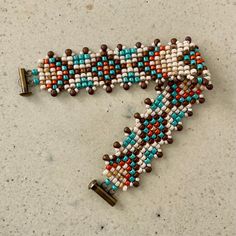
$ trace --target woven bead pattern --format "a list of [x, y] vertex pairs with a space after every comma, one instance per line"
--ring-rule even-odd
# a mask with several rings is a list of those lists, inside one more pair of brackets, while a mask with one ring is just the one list
[[132, 84], [138, 83], [144, 90], [151, 79], [157, 83], [156, 87], [157, 95], [154, 99], [149, 98], [145, 99], [146, 111], [142, 114], [137, 113], [134, 115], [135, 119], [135, 124], [134, 128], [124, 128], [125, 136], [123, 142], [114, 142], [115, 153], [112, 155], [104, 154], [105, 168], [104, 172], [105, 178], [102, 184], [103, 188], [110, 193], [114, 194], [116, 190], [121, 189], [125, 191], [132, 186], [138, 187], [140, 180], [140, 174], [145, 172], [148, 173], [152, 171], [151, 164], [152, 160], [163, 156], [161, 148], [161, 144], [170, 144], [173, 142], [172, 131], [177, 130], [182, 130], [182, 118], [192, 116], [192, 104], [204, 103], [203, 91], [207, 89], [211, 90], [213, 87], [211, 81], [210, 74], [201, 55], [198, 47], [192, 41], [190, 37], [186, 37], [185, 41], [181, 42], [174, 38], [166, 45], [162, 45], [157, 38], [151, 45], [147, 47], [138, 42], [133, 48], [127, 48], [119, 43], [114, 51], [110, 49], [105, 45], [102, 45], [99, 53], [93, 53], [86, 47], [78, 54], [73, 53], [71, 49], [67, 49], [62, 57], [57, 57], [54, 53], [50, 51], [45, 59], [39, 61], [38, 69], [33, 70], [35, 84], [39, 84], [41, 89], [47, 89], [53, 97], [63, 90], [69, 91], [70, 95], [75, 96], [80, 90], [85, 88], [89, 94], [93, 94], [97, 87], [102, 86], [109, 94], [117, 83], [125, 89], [128, 90]]

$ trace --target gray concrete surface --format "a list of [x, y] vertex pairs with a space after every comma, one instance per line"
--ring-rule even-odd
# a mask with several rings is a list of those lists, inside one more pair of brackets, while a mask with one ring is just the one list
[[[235, 40], [236, 30], [236, 1], [227, 0], [215, 1], [186, 0], [160, 1], [149, 0], [85, 1], [35, 1], [16, 1], [0, 0], [0, 236], [56, 235], [54, 236], [95, 235], [125, 235], [195, 236], [236, 235], [236, 148], [235, 144], [236, 96], [235, 74], [236, 52]], [[94, 178], [100, 178], [103, 166], [102, 154], [113, 151], [112, 146], [113, 141], [122, 139], [124, 126], [133, 126], [134, 120], [131, 116], [135, 112], [144, 110], [143, 98], [156, 96], [151, 84], [146, 92], [135, 86], [128, 93], [118, 87], [110, 96], [100, 88], [94, 96], [88, 96], [85, 92], [74, 98], [65, 94], [55, 98], [35, 88], [33, 96], [26, 98], [18, 96], [17, 79], [17, 67], [35, 68], [38, 58], [43, 58], [49, 49], [61, 54], [67, 47], [79, 52], [84, 45], [97, 52], [101, 43], [106, 43], [113, 49], [118, 42], [132, 47], [136, 41], [141, 41], [145, 44], [150, 44], [154, 38], [159, 37], [165, 44], [173, 37], [183, 40], [186, 35], [191, 35], [194, 41], [198, 44], [212, 74], [214, 90], [206, 93], [206, 104], [195, 106], [193, 118], [184, 121], [184, 131], [174, 135], [175, 143], [164, 148], [164, 158], [153, 163], [153, 172], [149, 175], [143, 175], [140, 188], [118, 194], [118, 205], [113, 209], [87, 189], [88, 182]]]

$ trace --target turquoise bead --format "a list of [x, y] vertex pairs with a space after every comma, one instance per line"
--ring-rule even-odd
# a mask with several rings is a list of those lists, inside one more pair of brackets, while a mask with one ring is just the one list
[[34, 77], [33, 80], [34, 85], [38, 85], [40, 81], [39, 80], [37, 77]]
[[112, 189], [115, 191], [119, 188], [115, 185], [112, 185]]
[[132, 175], [134, 175], [136, 172], [133, 168], [129, 173]]
[[59, 85], [63, 85], [63, 81], [62, 80], [58, 80], [57, 83]]
[[108, 185], [112, 182], [108, 179], [105, 180], [106, 185]]
[[130, 182], [134, 182], [135, 180], [136, 179], [132, 176], [129, 178]]
[[199, 84], [202, 84], [203, 79], [200, 77], [198, 77], [197, 80]]
[[134, 139], [136, 135], [133, 131], [129, 136], [130, 136], [130, 138]]
[[155, 148], [154, 148], [150, 151], [154, 154], [158, 153], [157, 152], [157, 149]]
[[201, 70], [202, 68], [203, 70], [203, 65], [202, 64], [198, 64], [197, 67], [197, 69]]
[[136, 156], [133, 154], [131, 154], [130, 159], [135, 159]]
[[38, 70], [36, 69], [32, 69], [32, 75], [38, 75]]

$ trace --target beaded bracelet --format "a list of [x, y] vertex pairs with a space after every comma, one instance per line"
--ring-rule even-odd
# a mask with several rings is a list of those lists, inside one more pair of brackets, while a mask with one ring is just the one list
[[85, 46], [80, 54], [75, 54], [71, 49], [67, 49], [62, 57], [57, 57], [51, 50], [47, 55], [45, 59], [39, 61], [38, 68], [29, 72], [22, 68], [19, 69], [21, 91], [21, 95], [30, 95], [29, 84], [31, 80], [35, 86], [39, 85], [41, 90], [46, 90], [54, 97], [58, 95], [61, 91], [67, 91], [71, 96], [75, 96], [81, 89], [85, 88], [91, 96], [94, 93], [97, 87], [101, 86], [105, 89], [107, 93], [111, 92], [117, 82], [127, 91], [133, 83], [138, 83], [144, 90], [152, 79], [158, 84], [155, 87], [157, 95], [154, 99], [145, 98], [146, 110], [143, 114], [135, 113], [135, 125], [132, 129], [127, 127], [124, 129], [125, 137], [122, 142], [116, 141], [113, 145], [116, 152], [112, 155], [104, 154], [105, 168], [103, 173], [105, 177], [101, 184], [94, 180], [89, 184], [89, 188], [93, 190], [106, 200], [110, 205], [114, 206], [117, 200], [113, 196], [118, 189], [125, 191], [130, 187], [138, 187], [141, 173], [149, 173], [152, 171], [151, 164], [152, 159], [161, 158], [163, 155], [161, 148], [161, 144], [171, 144], [173, 141], [171, 132], [174, 130], [181, 131], [183, 127], [182, 124], [182, 118], [192, 116], [192, 105], [196, 103], [204, 103], [205, 100], [202, 92], [206, 89], [211, 90], [213, 86], [210, 79], [210, 74], [200, 53], [198, 48], [188, 35], [182, 43], [173, 38], [167, 45], [162, 45], [159, 39], [155, 39], [151, 46], [146, 47], [139, 42], [132, 48], [127, 48], [119, 43], [114, 51], [110, 49], [105, 45], [102, 45], [99, 53], [93, 53]]

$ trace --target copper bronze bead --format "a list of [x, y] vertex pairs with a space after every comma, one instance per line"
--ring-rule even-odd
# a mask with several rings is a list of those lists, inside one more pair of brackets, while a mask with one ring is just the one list
[[172, 144], [173, 143], [173, 139], [172, 138], [168, 138], [167, 140], [168, 144]]
[[144, 103], [148, 105], [152, 105], [152, 102], [150, 98], [146, 98], [144, 101]]
[[146, 167], [145, 168], [146, 172], [149, 173], [152, 171], [152, 168], [148, 166]]
[[155, 39], [154, 42], [155, 46], [159, 45], [157, 44], [160, 43], [160, 39]]
[[171, 40], [171, 44], [176, 44], [177, 40], [176, 38], [172, 38]]
[[205, 102], [205, 98], [201, 97], [203, 98], [199, 98], [199, 101], [201, 104]]
[[106, 44], [102, 44], [101, 47], [102, 51], [106, 51], [107, 49], [107, 45]]
[[84, 54], [88, 54], [89, 50], [89, 48], [88, 47], [84, 47], [82, 51], [83, 51]]
[[192, 40], [190, 36], [186, 36], [185, 39], [187, 41], [190, 43], [192, 42]]
[[183, 126], [179, 124], [177, 126], [177, 130], [180, 131], [183, 129]]
[[65, 53], [67, 56], [71, 56], [72, 54], [72, 50], [71, 49], [67, 49], [66, 48]]
[[102, 159], [105, 161], [110, 161], [109, 155], [107, 154], [105, 154]]
[[51, 92], [51, 96], [56, 97], [58, 95], [57, 91], [53, 89]]
[[49, 58], [52, 58], [54, 56], [54, 52], [53, 51], [49, 51], [47, 54]]
[[205, 87], [209, 90], [212, 90], [213, 89], [213, 85], [211, 84], [209, 84]]
[[158, 152], [157, 154], [158, 158], [159, 158], [163, 157], [163, 153], [162, 152]]
[[146, 85], [145, 81], [142, 81], [141, 83], [141, 87], [142, 89], [146, 89], [147, 87], [147, 83]]
[[141, 44], [142, 46], [141, 42], [138, 42], [134, 45], [138, 48], [141, 48]]
[[113, 143], [113, 147], [116, 148], [120, 148], [121, 146], [119, 142], [117, 141]]
[[141, 118], [140, 113], [138, 113], [138, 112], [134, 114], [134, 118], [139, 119]]
[[117, 47], [119, 51], [121, 51], [123, 47], [122, 44], [117, 44]]
[[107, 86], [106, 88], [106, 92], [109, 93], [113, 92], [112, 91], [112, 90], [111, 86]]
[[134, 187], [138, 187], [139, 186], [139, 182], [138, 181], [134, 181], [133, 184]]
[[88, 94], [91, 95], [95, 94], [94, 93], [94, 90], [91, 88], [88, 89]]
[[188, 111], [187, 113], [190, 118], [193, 114], [193, 112], [192, 111]]
[[129, 87], [128, 83], [124, 83], [123, 86], [123, 87], [125, 90], [129, 90], [130, 86]]
[[130, 128], [129, 127], [125, 127], [124, 130], [125, 133], [130, 134], [131, 132]]
[[73, 89], [70, 90], [70, 95], [72, 96], [76, 96], [77, 94], [75, 90]]

